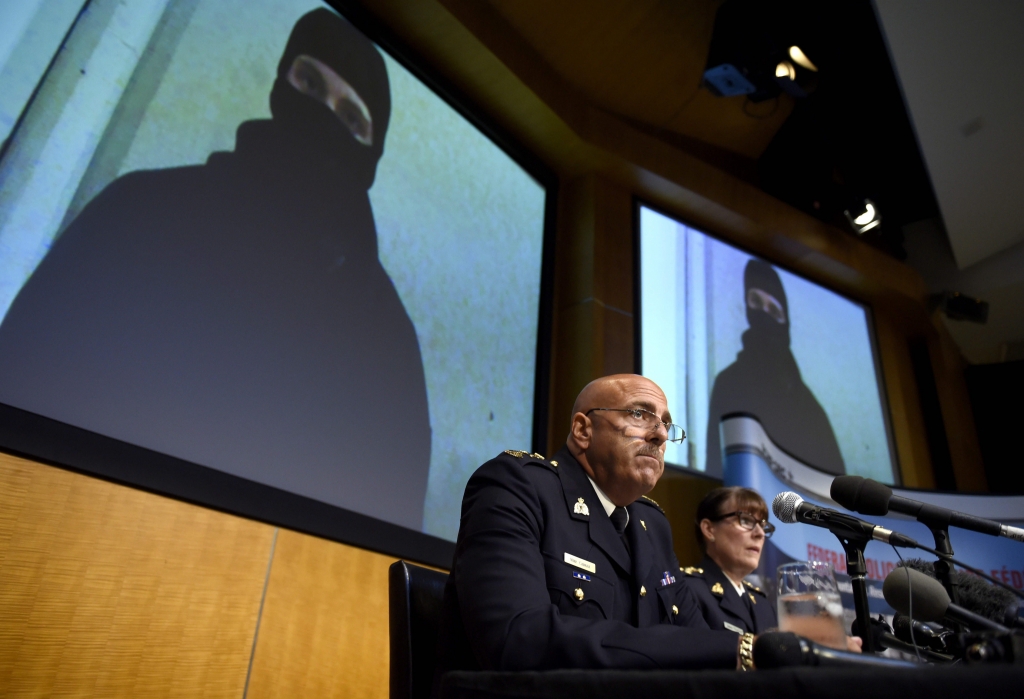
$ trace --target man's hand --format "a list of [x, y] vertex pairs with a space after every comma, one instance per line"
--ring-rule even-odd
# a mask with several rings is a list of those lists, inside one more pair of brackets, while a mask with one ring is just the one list
[[862, 653], [862, 648], [863, 642], [862, 638], [855, 636], [846, 636], [847, 651], [857, 653]]

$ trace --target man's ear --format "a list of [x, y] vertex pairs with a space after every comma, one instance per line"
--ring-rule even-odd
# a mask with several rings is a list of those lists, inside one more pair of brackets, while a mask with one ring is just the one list
[[592, 436], [592, 424], [589, 418], [585, 414], [578, 412], [573, 415], [571, 426], [571, 435], [578, 448], [585, 451], [589, 446]]

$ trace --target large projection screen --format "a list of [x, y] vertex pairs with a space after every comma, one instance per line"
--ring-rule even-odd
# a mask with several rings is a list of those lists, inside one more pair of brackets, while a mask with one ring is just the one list
[[127, 444], [451, 542], [457, 534], [462, 490], [473, 469], [506, 448], [529, 449], [544, 436], [534, 434], [540, 347], [545, 347], [544, 259], [552, 177], [413, 62], [382, 28], [357, 15], [358, 29], [334, 10], [310, 0], [25, 0], [0, 8], [0, 403]]
[[666, 462], [722, 478], [722, 453], [719, 428], [722, 417], [740, 412], [756, 416], [775, 443], [798, 459], [828, 473], [858, 475], [889, 483], [898, 482], [886, 402], [868, 308], [648, 207], [638, 204], [638, 245], [640, 370], [664, 389], [675, 420], [687, 430], [688, 438], [680, 445], [669, 444]]

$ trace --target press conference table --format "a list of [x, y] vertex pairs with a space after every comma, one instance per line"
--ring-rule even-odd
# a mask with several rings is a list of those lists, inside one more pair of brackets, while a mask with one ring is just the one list
[[986, 665], [966, 667], [948, 667], [924, 666], [920, 669], [790, 668], [742, 673], [734, 671], [672, 671], [564, 670], [544, 672], [453, 672], [442, 677], [441, 699], [595, 699], [636, 697], [646, 699], [880, 699], [891, 697], [901, 699], [968, 699], [979, 696], [991, 699], [1024, 696], [1024, 666]]

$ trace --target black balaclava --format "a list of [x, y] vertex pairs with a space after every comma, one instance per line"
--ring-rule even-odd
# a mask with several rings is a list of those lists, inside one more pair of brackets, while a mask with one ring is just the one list
[[[368, 190], [373, 183], [377, 164], [383, 152], [384, 140], [390, 114], [390, 88], [384, 60], [372, 43], [346, 20], [327, 9], [321, 8], [310, 12], [299, 19], [292, 31], [279, 64], [277, 75], [270, 97], [270, 106], [274, 122], [288, 130], [313, 152], [330, 159], [350, 170], [356, 184]], [[289, 83], [287, 76], [295, 57], [304, 53], [329, 66], [357, 91], [369, 110], [373, 125], [373, 143], [368, 146], [358, 142], [333, 111], [317, 100], [300, 92]]]
[[[770, 264], [761, 260], [751, 259], [746, 266], [744, 276], [744, 303], [749, 326], [749, 340], [772, 345], [781, 348], [788, 348], [790, 342], [788, 301], [780, 277]], [[781, 305], [785, 313], [785, 322], [781, 324], [762, 310], [751, 308], [747, 302], [747, 296], [752, 288], [757, 288], [773, 296]]]

